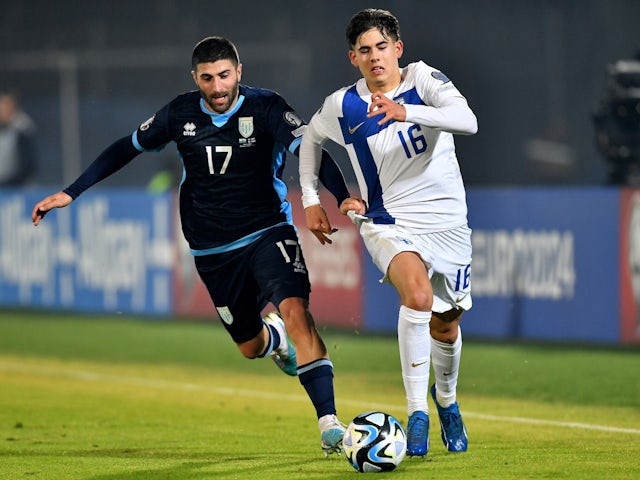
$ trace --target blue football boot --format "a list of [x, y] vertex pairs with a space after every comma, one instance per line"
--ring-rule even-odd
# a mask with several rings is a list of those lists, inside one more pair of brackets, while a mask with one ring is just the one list
[[407, 429], [407, 448], [406, 452], [408, 456], [425, 456], [429, 449], [429, 418], [428, 414], [422, 411], [416, 411], [409, 417]]
[[458, 403], [456, 402], [445, 408], [441, 407], [438, 403], [436, 397], [435, 383], [430, 390], [431, 395], [436, 405], [440, 419], [441, 433], [442, 441], [449, 452], [466, 452], [468, 445], [468, 438], [465, 426], [460, 413]]

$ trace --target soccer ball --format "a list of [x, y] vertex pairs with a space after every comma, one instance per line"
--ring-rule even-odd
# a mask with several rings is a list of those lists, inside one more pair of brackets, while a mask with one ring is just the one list
[[377, 411], [369, 411], [356, 416], [347, 427], [343, 440], [343, 448], [346, 459], [355, 470], [366, 473], [372, 472], [391, 471], [399, 465], [405, 456], [406, 452], [406, 433], [399, 421], [394, 417], [386, 413]]

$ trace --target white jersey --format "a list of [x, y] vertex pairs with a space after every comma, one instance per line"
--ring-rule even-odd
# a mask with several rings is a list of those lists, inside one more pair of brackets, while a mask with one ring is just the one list
[[417, 233], [427, 233], [445, 230], [467, 224], [467, 212], [465, 191], [455, 151], [453, 133], [471, 134], [477, 131], [476, 117], [459, 91], [444, 74], [422, 62], [416, 62], [402, 69], [402, 81], [395, 90], [385, 95], [406, 107], [407, 116], [404, 122], [390, 121], [382, 125], [376, 124], [383, 116], [366, 117], [371, 103], [371, 93], [363, 77], [353, 85], [340, 89], [327, 97], [321, 109], [314, 115], [304, 136], [300, 153], [300, 175], [304, 207], [317, 203], [317, 180], [320, 147], [327, 138], [344, 147], [347, 151], [356, 176], [361, 196], [367, 203], [367, 216], [377, 223], [397, 224], [408, 228]]

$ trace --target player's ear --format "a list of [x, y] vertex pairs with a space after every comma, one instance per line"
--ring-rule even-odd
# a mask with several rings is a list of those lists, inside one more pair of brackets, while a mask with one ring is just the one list
[[243, 64], [239, 63], [237, 69], [238, 82], [242, 81], [241, 80], [242, 74], [242, 65]]
[[396, 56], [398, 59], [401, 58], [401, 57], [403, 53], [403, 43], [400, 39], [395, 42]]
[[192, 70], [191, 73], [193, 79], [196, 84], [197, 85], [198, 85], [197, 78], [197, 76], [196, 71]]
[[353, 51], [355, 50], [350, 49], [348, 53], [349, 58], [351, 63], [354, 67], [358, 68], [358, 64], [355, 52]]

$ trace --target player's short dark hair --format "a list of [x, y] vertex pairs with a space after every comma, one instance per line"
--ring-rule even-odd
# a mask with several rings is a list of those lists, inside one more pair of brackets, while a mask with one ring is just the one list
[[237, 67], [239, 63], [239, 56], [236, 47], [229, 39], [218, 36], [211, 36], [203, 39], [197, 43], [193, 50], [192, 57], [192, 67], [195, 71], [199, 63], [212, 63], [221, 60], [229, 60]]
[[350, 47], [355, 46], [360, 35], [373, 28], [377, 28], [384, 37], [390, 38], [394, 41], [400, 40], [400, 28], [398, 20], [393, 14], [386, 10], [380, 9], [368, 8], [356, 13], [351, 19], [346, 29], [346, 37]]

